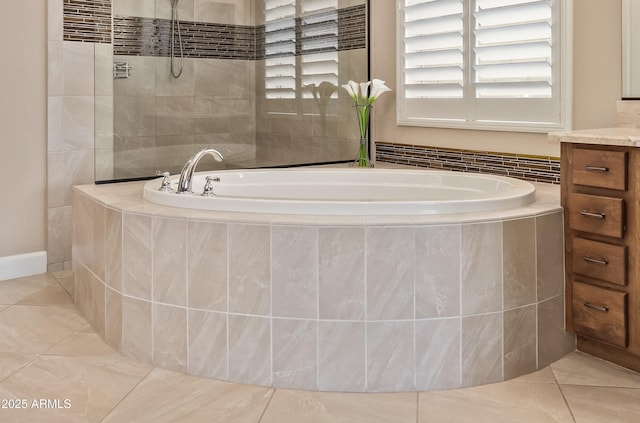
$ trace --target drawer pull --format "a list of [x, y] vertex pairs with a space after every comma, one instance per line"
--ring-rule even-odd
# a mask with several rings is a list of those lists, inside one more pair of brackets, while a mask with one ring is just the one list
[[609, 310], [609, 308], [605, 306], [598, 306], [594, 305], [587, 301], [583, 303], [585, 307], [593, 309], [604, 312], [608, 312]]
[[592, 166], [586, 165], [585, 168], [586, 170], [593, 171], [604, 172], [608, 172], [609, 170], [609, 168], [605, 167]]
[[605, 260], [595, 259], [589, 256], [584, 256], [583, 259], [585, 261], [591, 263], [603, 265], [608, 265], [608, 261]]
[[586, 210], [581, 210], [580, 213], [582, 216], [599, 219], [604, 219], [605, 217], [605, 213], [596, 213], [590, 212]]

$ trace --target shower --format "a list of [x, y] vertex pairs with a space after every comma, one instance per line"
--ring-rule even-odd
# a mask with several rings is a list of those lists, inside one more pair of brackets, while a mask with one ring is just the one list
[[[179, 0], [172, 0], [172, 15], [171, 26], [170, 49], [170, 67], [171, 75], [175, 78], [179, 78], [183, 71], [183, 59], [184, 61], [183, 47], [181, 35], [178, 7]], [[176, 54], [175, 50], [176, 36], [176, 31], [177, 33], [180, 60], [179, 65], [176, 65]]]
[[143, 13], [126, 1], [113, 1], [113, 56], [99, 54], [103, 61], [127, 63], [136, 72], [126, 77], [97, 78], [96, 114], [96, 180], [102, 182], [154, 177], [157, 171], [177, 174], [194, 153], [205, 148], [215, 148], [225, 156], [224, 164], [207, 159], [198, 170], [268, 167], [352, 161], [359, 148], [358, 127], [346, 92], [336, 87], [349, 80], [369, 81], [367, 43], [367, 0], [232, 0], [144, 0], [149, 6]]

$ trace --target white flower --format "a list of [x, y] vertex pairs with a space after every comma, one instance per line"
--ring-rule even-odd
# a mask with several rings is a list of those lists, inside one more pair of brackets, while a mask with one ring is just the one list
[[370, 81], [366, 81], [368, 82], [363, 82], [358, 85], [360, 85], [361, 97], [361, 104], [367, 104], [368, 100], [368, 95], [367, 97], [368, 89], [368, 88], [371, 83]]
[[385, 85], [385, 81], [377, 79], [373, 79], [371, 83], [371, 89], [369, 95], [368, 104], [372, 104], [377, 98], [385, 92], [392, 90]]
[[342, 85], [342, 86], [348, 93], [353, 100], [357, 103], [358, 101], [358, 93], [359, 85], [355, 82], [351, 80], [349, 80], [347, 84]]

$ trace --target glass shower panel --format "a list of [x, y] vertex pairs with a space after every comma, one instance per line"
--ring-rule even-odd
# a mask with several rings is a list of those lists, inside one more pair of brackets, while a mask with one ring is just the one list
[[[158, 171], [179, 172], [190, 156], [206, 146], [218, 149], [226, 158], [221, 164], [204, 158], [198, 170], [311, 164], [354, 160], [358, 146], [358, 137], [350, 99], [339, 87], [350, 79], [361, 81], [368, 80], [367, 25], [367, 2], [363, 0], [176, 0], [181, 36], [173, 38], [175, 43], [182, 39], [182, 73], [178, 79], [171, 75], [171, 38], [174, 0], [113, 0], [113, 49], [96, 55], [96, 181], [106, 181], [151, 177]], [[181, 50], [174, 44], [174, 52]]]

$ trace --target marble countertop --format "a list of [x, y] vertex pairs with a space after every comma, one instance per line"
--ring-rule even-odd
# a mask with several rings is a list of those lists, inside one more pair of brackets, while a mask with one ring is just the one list
[[602, 128], [560, 132], [553, 132], [548, 134], [549, 140], [569, 143], [575, 143], [622, 146], [635, 147], [640, 147], [640, 128], [612, 127], [614, 128]]

